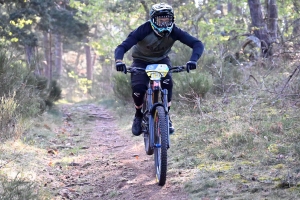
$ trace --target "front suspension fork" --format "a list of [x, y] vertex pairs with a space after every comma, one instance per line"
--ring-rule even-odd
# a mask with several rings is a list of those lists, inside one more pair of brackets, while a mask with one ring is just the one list
[[159, 103], [152, 103], [153, 94], [153, 90], [149, 89], [147, 91], [148, 110], [150, 115], [149, 116], [149, 136], [151, 148], [159, 148], [154, 142], [154, 116], [156, 107], [161, 106], [163, 106], [165, 111], [167, 124], [168, 138], [168, 149], [170, 145], [169, 130], [169, 123], [168, 104], [168, 90], [166, 89], [164, 89], [161, 91], [162, 95], [163, 104]]

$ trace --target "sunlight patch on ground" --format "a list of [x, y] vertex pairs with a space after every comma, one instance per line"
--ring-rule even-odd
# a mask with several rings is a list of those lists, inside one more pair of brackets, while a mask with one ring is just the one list
[[[45, 155], [46, 151], [42, 149], [27, 145], [20, 140], [14, 141], [9, 141], [2, 145], [0, 150], [1, 154], [0, 158], [2, 165], [1, 172], [5, 174], [10, 178], [13, 179], [20, 176], [25, 177], [30, 180], [36, 180], [37, 176], [37, 169], [39, 168], [41, 163], [46, 163], [49, 161], [40, 155]], [[23, 164], [26, 163], [26, 165]]]

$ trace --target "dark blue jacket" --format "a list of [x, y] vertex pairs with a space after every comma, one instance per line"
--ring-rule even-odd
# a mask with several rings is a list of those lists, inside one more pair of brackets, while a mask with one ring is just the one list
[[115, 49], [115, 60], [123, 60], [124, 55], [127, 51], [133, 47], [132, 55], [133, 59], [145, 61], [150, 63], [154, 63], [161, 60], [167, 56], [176, 40], [180, 40], [179, 41], [193, 49], [190, 61], [197, 61], [201, 56], [204, 50], [204, 46], [202, 42], [179, 28], [174, 24], [172, 31], [168, 37], [161, 37], [156, 34], [152, 28], [150, 21], [147, 21], [129, 34], [127, 38]]

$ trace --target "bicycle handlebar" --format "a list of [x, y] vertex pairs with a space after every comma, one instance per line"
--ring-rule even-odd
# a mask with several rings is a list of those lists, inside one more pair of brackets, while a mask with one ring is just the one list
[[[175, 67], [171, 67], [169, 70], [169, 72], [175, 73], [184, 72], [182, 71], [187, 71], [186, 66], [173, 66]], [[133, 67], [128, 67], [130, 68], [126, 68], [126, 72], [131, 73], [132, 73], [136, 70], [143, 71], [145, 71], [145, 68]]]

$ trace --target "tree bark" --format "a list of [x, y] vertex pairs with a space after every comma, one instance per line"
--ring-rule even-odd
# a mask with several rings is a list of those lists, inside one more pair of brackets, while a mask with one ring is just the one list
[[51, 81], [52, 83], [53, 77], [53, 65], [52, 61], [53, 57], [52, 48], [52, 34], [50, 31], [49, 36], [49, 52], [50, 50], [49, 54], [50, 52], [49, 59], [50, 57], [49, 62], [49, 75], [48, 82], [48, 86], [49, 88]]
[[299, 18], [295, 20], [294, 20], [292, 24], [293, 26], [293, 34], [295, 37], [299, 37], [300, 35], [300, 18]]
[[261, 45], [263, 56], [266, 56], [270, 45], [271, 43], [271, 39], [269, 34], [268, 33], [267, 26], [264, 20], [260, 0], [248, 0], [248, 4], [249, 6], [252, 23], [252, 27], [254, 31], [253, 31], [256, 37], [260, 39], [262, 41], [262, 45]]
[[35, 55], [35, 50], [36, 48], [32, 46], [28, 45], [25, 45], [25, 52], [27, 63], [28, 69], [29, 67], [31, 71], [32, 70], [33, 70], [33, 68], [31, 70], [31, 66], [32, 67], [36, 67], [34, 69], [34, 72], [35, 74], [40, 75], [39, 68], [38, 69], [39, 65], [35, 64], [33, 64]]
[[60, 34], [55, 34], [55, 71], [54, 69], [55, 73], [54, 74], [57, 79], [60, 77], [62, 69], [62, 55], [63, 49], [62, 38]]
[[228, 13], [232, 12], [233, 9], [233, 5], [231, 1], [228, 1], [227, 5], [227, 9]]
[[299, 14], [300, 12], [300, 4], [299, 0], [293, 0], [293, 4], [296, 12]]
[[150, 16], [149, 18], [149, 9], [145, 0], [141, 0], [140, 2], [142, 5], [145, 11], [145, 21], [149, 20]]
[[93, 68], [92, 63], [91, 52], [91, 48], [88, 44], [88, 40], [89, 41], [86, 37], [85, 41], [85, 45], [84, 45], [86, 57], [86, 64], [87, 74], [87, 78], [88, 80], [92, 80], [93, 76], [93, 72], [92, 74]]
[[43, 62], [44, 66], [44, 76], [49, 79], [50, 75], [49, 65], [50, 61], [50, 54], [49, 35], [45, 30], [43, 33], [43, 41], [44, 49], [45, 61]]
[[25, 53], [28, 66], [29, 65], [30, 65], [31, 62], [33, 57], [34, 47], [27, 45], [25, 45]]
[[[299, 36], [300, 34], [300, 18], [298, 18], [294, 20], [292, 24], [293, 28], [293, 35], [295, 36]], [[293, 3], [294, 9], [298, 15], [299, 13], [300, 15], [300, 4], [299, 0], [294, 0], [292, 1]]]
[[268, 25], [269, 33], [271, 38], [271, 42], [276, 42], [277, 38], [278, 18], [278, 11], [276, 3], [276, 0], [269, 0], [268, 3], [269, 3], [268, 7], [269, 21]]

